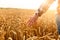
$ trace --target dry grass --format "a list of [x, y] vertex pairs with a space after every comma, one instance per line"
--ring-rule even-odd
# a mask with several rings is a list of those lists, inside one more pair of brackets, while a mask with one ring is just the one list
[[32, 16], [34, 12], [34, 10], [30, 10], [26, 9], [27, 10], [23, 9], [8, 9], [10, 8], [6, 9], [1, 8], [0, 11], [0, 33], [1, 37], [0, 35], [0, 40], [56, 40], [60, 37], [58, 37], [57, 28], [55, 20], [55, 11], [51, 11], [51, 10], [48, 11], [38, 19], [36, 23], [31, 26], [33, 27], [28, 27], [26, 24], [26, 23], [30, 16]]

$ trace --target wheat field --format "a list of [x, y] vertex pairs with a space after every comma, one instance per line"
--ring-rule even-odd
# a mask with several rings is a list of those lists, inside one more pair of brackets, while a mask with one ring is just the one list
[[49, 10], [44, 14], [40, 17], [38, 19], [35, 24], [34, 24], [30, 27], [26, 25], [26, 23], [30, 17], [34, 14], [35, 10], [26, 9], [22, 9], [8, 8], [0, 8], [0, 40], [59, 40], [59, 36], [57, 31], [57, 27], [56, 23], [55, 16], [56, 11], [54, 10]]

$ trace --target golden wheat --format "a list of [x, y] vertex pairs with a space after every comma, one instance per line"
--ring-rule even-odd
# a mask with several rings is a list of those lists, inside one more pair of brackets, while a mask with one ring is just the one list
[[1, 37], [0, 35], [0, 40], [58, 40], [57, 25], [56, 27], [55, 17], [55, 13], [54, 15], [55, 11], [48, 11], [37, 20], [37, 22], [30, 27], [29, 28], [26, 24], [27, 20], [31, 17], [29, 16], [32, 16], [34, 12], [33, 10], [27, 10], [29, 9], [26, 10], [22, 9], [24, 10], [20, 9], [5, 9], [1, 8], [0, 11], [0, 33]]

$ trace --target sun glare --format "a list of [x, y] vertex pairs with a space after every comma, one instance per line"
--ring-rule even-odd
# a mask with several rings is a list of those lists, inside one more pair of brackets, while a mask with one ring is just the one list
[[[30, 9], [38, 9], [40, 5], [41, 5], [43, 1], [46, 1], [44, 0], [0, 0], [0, 7], [5, 8], [17, 8]], [[53, 10], [56, 9], [57, 5], [57, 1], [55, 1], [51, 6], [52, 7], [48, 8]]]
[[52, 10], [56, 10], [57, 8], [57, 1], [58, 0], [54, 1], [52, 5], [51, 5], [49, 9]]

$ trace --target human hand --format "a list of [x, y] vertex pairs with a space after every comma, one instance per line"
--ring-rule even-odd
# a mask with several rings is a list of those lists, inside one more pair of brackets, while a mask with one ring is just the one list
[[38, 19], [38, 15], [36, 13], [34, 16], [30, 17], [30, 18], [27, 22], [28, 27], [29, 26], [32, 26], [36, 21]]

